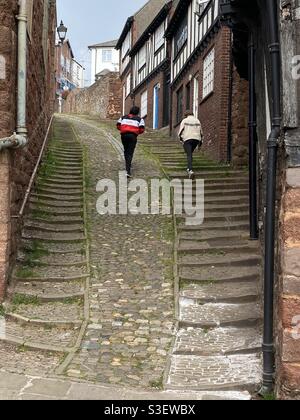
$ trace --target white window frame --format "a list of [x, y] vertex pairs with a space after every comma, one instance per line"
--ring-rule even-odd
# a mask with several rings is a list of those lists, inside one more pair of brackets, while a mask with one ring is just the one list
[[125, 57], [129, 51], [131, 47], [131, 31], [129, 31], [122, 45], [122, 59], [123, 61]]
[[165, 33], [165, 23], [163, 22], [156, 31], [154, 37], [155, 48], [155, 52], [159, 50], [162, 46], [164, 46], [165, 41], [164, 37]]
[[207, 55], [204, 60], [203, 63], [203, 99], [207, 97], [209, 95], [214, 91], [214, 86], [215, 64], [215, 48], [213, 48]]
[[113, 55], [113, 53], [111, 49], [103, 49], [102, 52], [102, 62], [105, 63], [112, 63]]
[[147, 116], [148, 112], [148, 92], [146, 89], [141, 95], [141, 117], [143, 118]]
[[140, 70], [146, 65], [147, 57], [147, 44], [146, 44], [139, 50], [138, 57], [138, 69]]
[[131, 74], [129, 74], [126, 79], [126, 97], [128, 97], [130, 95], [131, 91]]

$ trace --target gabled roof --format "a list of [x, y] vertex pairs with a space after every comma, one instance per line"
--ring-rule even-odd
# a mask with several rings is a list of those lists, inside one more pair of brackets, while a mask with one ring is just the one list
[[127, 35], [131, 28], [134, 21], [134, 16], [132, 16], [128, 18], [122, 32], [120, 37], [115, 47], [118, 50], [120, 50], [125, 39]]
[[172, 5], [172, 1], [169, 1], [169, 2], [165, 4], [156, 16], [137, 41], [130, 52], [130, 56], [134, 56], [137, 52], [145, 43], [149, 38], [150, 34], [152, 34], [166, 18], [167, 17]]
[[118, 42], [118, 40], [111, 40], [113, 41], [108, 41], [101, 43], [89, 46], [88, 48], [91, 49], [101, 48], [110, 47], [115, 48]]
[[172, 18], [166, 31], [165, 37], [169, 39], [176, 31], [178, 27], [178, 25], [182, 20], [182, 19], [185, 15], [185, 11], [186, 13], [190, 4], [192, 0], [180, 0], [177, 6]]

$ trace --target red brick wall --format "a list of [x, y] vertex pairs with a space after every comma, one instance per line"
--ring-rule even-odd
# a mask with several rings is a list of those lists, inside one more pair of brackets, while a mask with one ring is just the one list
[[[192, 77], [198, 74], [199, 82], [199, 116], [202, 124], [205, 137], [205, 143], [203, 149], [206, 154], [219, 161], [227, 161], [227, 156], [229, 103], [230, 69], [230, 60], [231, 34], [229, 29], [224, 27], [215, 36], [210, 42], [205, 50], [193, 65], [186, 71], [183, 79], [177, 81], [173, 86], [173, 113], [172, 117], [173, 123], [173, 132], [176, 133], [178, 128], [176, 118], [177, 96], [177, 92], [180, 86], [184, 86], [184, 108], [186, 108], [186, 99], [185, 90]], [[206, 56], [212, 48], [215, 48], [215, 79], [214, 92], [203, 100], [203, 62]]]
[[279, 333], [278, 340], [279, 349], [277, 362], [279, 375], [278, 380], [278, 391], [281, 398], [285, 398], [300, 399], [300, 168], [287, 169], [287, 178], [285, 188], [285, 192], [283, 196], [281, 218], [281, 229], [279, 237], [281, 238], [281, 278], [279, 294], [279, 322], [278, 329]]
[[[27, 112], [28, 144], [26, 148], [18, 151], [8, 151], [0, 154], [0, 162], [1, 198], [0, 217], [0, 229], [1, 233], [0, 246], [0, 301], [3, 297], [10, 264], [13, 259], [16, 249], [21, 225], [19, 220], [12, 217], [18, 214], [34, 167], [42, 144], [54, 105], [54, 36], [56, 25], [56, 11], [53, 6], [50, 12], [48, 63], [44, 63], [44, 54], [41, 41], [43, 24], [43, 0], [34, 0], [32, 38], [28, 45]], [[17, 40], [17, 22], [15, 17], [18, 12], [17, 0], [1, 0], [0, 15], [0, 54], [6, 58], [6, 80], [0, 80], [0, 109], [1, 113], [0, 128], [0, 137], [11, 135], [16, 128], [16, 98]]]

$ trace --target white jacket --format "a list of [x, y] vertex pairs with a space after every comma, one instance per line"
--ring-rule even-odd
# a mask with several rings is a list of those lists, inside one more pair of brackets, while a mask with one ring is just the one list
[[200, 122], [197, 118], [193, 116], [189, 116], [182, 121], [179, 131], [179, 138], [183, 140], [185, 142], [189, 140], [197, 140], [202, 141], [203, 136], [203, 132], [202, 127]]

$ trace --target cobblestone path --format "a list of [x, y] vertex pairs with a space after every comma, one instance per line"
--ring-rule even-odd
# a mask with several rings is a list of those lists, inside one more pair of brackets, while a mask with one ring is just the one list
[[[81, 141], [86, 147], [89, 179], [88, 198], [89, 229], [91, 245], [91, 260], [92, 272], [90, 292], [90, 322], [80, 350], [67, 370], [69, 376], [105, 383], [122, 385], [145, 389], [162, 389], [169, 353], [172, 346], [175, 328], [174, 315], [173, 248], [174, 238], [173, 221], [171, 216], [134, 215], [98, 216], [96, 209], [96, 183], [105, 177], [114, 180], [118, 183], [119, 171], [124, 169], [121, 146], [111, 134], [117, 135], [115, 124], [103, 124], [81, 119], [84, 123], [72, 120]], [[148, 179], [162, 175], [156, 162], [146, 157], [140, 148], [136, 157], [134, 171], [136, 177]]]
[[[104, 387], [115, 387], [123, 395], [122, 389], [153, 393], [163, 389], [178, 393], [169, 395], [185, 398], [189, 391], [189, 398], [246, 399], [251, 396], [243, 391], [253, 391], [260, 379], [261, 314], [260, 299], [260, 258], [258, 244], [247, 240], [248, 219], [247, 174], [209, 161], [200, 155], [196, 160], [197, 175], [206, 179], [205, 224], [198, 227], [187, 227], [183, 216], [174, 224], [173, 216], [134, 215], [100, 216], [96, 210], [97, 195], [96, 186], [99, 180], [106, 178], [118, 181], [119, 171], [123, 169], [122, 150], [114, 124], [86, 117], [69, 117], [55, 118], [54, 133], [32, 194], [24, 225], [21, 247], [4, 308], [7, 327], [5, 336], [0, 336], [0, 371], [38, 377], [67, 376], [72, 383], [86, 381], [100, 384]], [[162, 177], [165, 170], [170, 178], [185, 179], [185, 157], [181, 147], [163, 132], [147, 133], [140, 142], [134, 164], [134, 175], [147, 180]], [[107, 392], [110, 396], [112, 388], [102, 388]]]
[[[249, 241], [248, 174], [244, 171], [233, 170], [228, 166], [217, 165], [200, 154], [195, 155], [194, 167], [197, 178], [205, 179], [205, 217], [204, 224], [200, 226], [186, 226], [185, 217], [177, 217], [177, 263], [178, 317], [179, 327], [173, 352], [167, 385], [167, 389], [204, 390], [246, 390], [253, 392], [261, 381], [261, 345], [262, 341], [261, 328], [262, 321], [261, 300], [261, 256], [258, 242]], [[182, 179], [186, 178], [186, 157], [180, 144], [159, 133], [143, 136], [142, 143], [147, 150], [158, 158], [170, 178]], [[197, 192], [193, 184], [193, 196]]]

